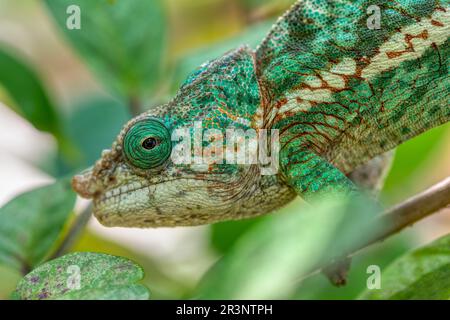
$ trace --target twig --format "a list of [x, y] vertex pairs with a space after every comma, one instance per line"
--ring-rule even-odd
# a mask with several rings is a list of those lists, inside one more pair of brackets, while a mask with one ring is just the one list
[[384, 240], [420, 220], [450, 205], [450, 176], [419, 194], [414, 196], [400, 204], [393, 207], [377, 218], [375, 224], [382, 226], [375, 234], [361, 243], [357, 243], [352, 247], [348, 248], [340, 258], [335, 259], [331, 262], [327, 261], [313, 268], [311, 272], [304, 276], [300, 281], [328, 268], [337, 261], [344, 260], [360, 252], [367, 247]]
[[69, 230], [59, 246], [51, 256], [49, 260], [57, 258], [65, 254], [72, 247], [74, 243], [78, 238], [80, 234], [85, 228], [92, 215], [92, 205], [90, 204], [84, 211], [80, 213], [71, 226]]

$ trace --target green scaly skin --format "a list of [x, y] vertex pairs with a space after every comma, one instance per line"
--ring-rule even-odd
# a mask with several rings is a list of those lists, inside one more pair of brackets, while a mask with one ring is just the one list
[[[369, 1], [333, 1], [312, 0], [298, 2], [279, 20], [256, 51], [244, 46], [200, 67], [189, 76], [174, 99], [168, 103], [138, 116], [125, 125], [110, 150], [104, 152], [94, 167], [73, 178], [73, 187], [81, 196], [94, 199], [94, 213], [100, 222], [108, 226], [149, 227], [195, 225], [254, 216], [275, 210], [298, 195], [308, 201], [326, 194], [358, 195], [358, 189], [348, 177], [355, 169], [425, 131], [449, 121], [449, 50], [450, 18], [448, 1], [420, 0], [377, 1], [381, 11], [381, 30], [372, 30], [367, 27]], [[205, 168], [174, 164], [168, 154], [177, 142], [166, 141], [174, 129], [190, 125], [195, 121], [202, 121], [203, 128], [278, 129], [280, 134], [280, 169], [277, 175], [261, 175], [259, 165], [212, 164]], [[155, 149], [144, 150], [141, 141], [154, 135], [156, 143]]]

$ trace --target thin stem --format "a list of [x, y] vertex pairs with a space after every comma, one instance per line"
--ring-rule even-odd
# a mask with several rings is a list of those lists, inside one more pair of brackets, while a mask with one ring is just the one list
[[90, 204], [84, 211], [79, 214], [71, 226], [69, 230], [59, 246], [52, 255], [49, 260], [57, 258], [63, 255], [68, 252], [78, 238], [80, 234], [85, 228], [92, 215], [92, 205]]
[[349, 254], [350, 255], [354, 254], [363, 249], [371, 245], [384, 240], [420, 220], [450, 205], [450, 177], [449, 177], [434, 185], [423, 192], [412, 197], [402, 203], [391, 208], [378, 218], [378, 223], [384, 227], [382, 229], [364, 243], [362, 243], [350, 249]]

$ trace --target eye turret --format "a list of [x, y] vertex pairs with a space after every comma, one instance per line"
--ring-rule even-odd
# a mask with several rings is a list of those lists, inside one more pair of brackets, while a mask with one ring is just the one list
[[149, 118], [136, 122], [127, 132], [123, 141], [123, 150], [125, 157], [130, 164], [141, 169], [149, 169], [157, 167], [163, 164], [167, 160], [170, 155], [172, 146], [171, 145], [170, 133], [164, 124], [160, 120]]

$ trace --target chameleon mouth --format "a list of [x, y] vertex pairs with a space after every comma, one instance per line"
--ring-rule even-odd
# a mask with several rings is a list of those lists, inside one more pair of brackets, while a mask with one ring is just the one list
[[184, 179], [177, 178], [157, 183], [151, 184], [144, 181], [140, 183], [135, 181], [103, 191], [101, 194], [97, 194], [93, 197], [94, 205], [94, 215], [101, 224], [108, 227], [171, 227], [185, 225], [199, 225], [214, 221], [234, 210], [234, 207], [218, 198], [222, 193], [214, 196], [203, 179]]
[[124, 185], [113, 188], [106, 191], [93, 197], [93, 202], [94, 206], [93, 211], [94, 215], [100, 223], [106, 226], [122, 226], [135, 212], [144, 210], [148, 205], [148, 200], [154, 192], [154, 186], [134, 182], [129, 184]]
[[101, 194], [98, 194], [94, 196], [94, 200], [95, 204], [102, 204], [104, 203], [118, 200], [127, 194], [147, 188], [150, 188], [149, 185], [144, 184], [137, 182], [132, 182], [134, 183], [127, 184], [110, 189]]

